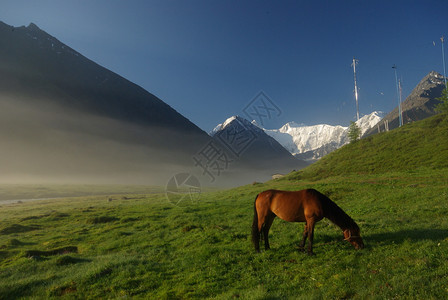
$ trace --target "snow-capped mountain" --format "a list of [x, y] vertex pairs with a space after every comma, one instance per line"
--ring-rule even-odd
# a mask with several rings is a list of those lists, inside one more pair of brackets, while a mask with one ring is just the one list
[[259, 172], [263, 172], [270, 176], [274, 173], [283, 173], [302, 168], [308, 164], [296, 158], [276, 140], [270, 136], [261, 128], [254, 123], [238, 116], [234, 116], [229, 118], [224, 122], [216, 126], [210, 133], [214, 140], [220, 144], [228, 152], [230, 157], [235, 160], [234, 167], [254, 170], [255, 168]]
[[238, 126], [239, 127], [241, 126], [251, 130], [255, 132], [256, 133], [260, 133], [264, 130], [254, 121], [250, 122], [247, 120], [239, 116], [232, 116], [224, 121], [223, 123], [217, 125], [209, 134], [209, 135], [213, 137], [214, 136], [219, 132], [227, 128], [228, 129], [232, 127]]
[[279, 129], [265, 130], [265, 132], [277, 140], [289, 151], [293, 154], [297, 154], [316, 149], [325, 144], [335, 141], [340, 144], [345, 137], [346, 128], [341, 126], [333, 126], [325, 124], [310, 126], [299, 125], [294, 122], [289, 122]]
[[366, 115], [359, 119], [356, 123], [359, 126], [361, 130], [361, 137], [368, 130], [376, 125], [382, 120], [384, 113], [382, 112], [375, 111], [368, 115]]
[[[274, 138], [285, 148], [298, 158], [306, 160], [316, 160], [349, 142], [348, 135], [348, 127], [344, 127], [339, 125], [334, 126], [325, 124], [310, 126], [300, 125], [294, 122], [289, 122], [279, 129], [265, 130], [266, 133]], [[381, 120], [381, 112], [373, 112], [362, 117], [355, 123], [361, 128], [361, 135], [374, 126]]]

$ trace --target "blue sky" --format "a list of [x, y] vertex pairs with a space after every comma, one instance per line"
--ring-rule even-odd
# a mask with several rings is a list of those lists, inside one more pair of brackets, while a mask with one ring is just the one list
[[94, 61], [139, 85], [160, 98], [207, 132], [232, 115], [244, 115], [243, 110], [259, 92], [263, 91], [282, 112], [266, 122], [265, 127], [277, 128], [290, 121], [312, 125], [321, 123], [347, 125], [356, 118], [351, 61], [354, 56], [360, 61], [357, 67], [361, 116], [375, 110], [390, 112], [397, 104], [395, 80], [392, 64], [397, 64], [405, 97], [421, 79], [432, 70], [443, 73], [440, 38], [443, 34], [448, 38], [448, 1], [203, 1], [120, 1], [114, 0], [42, 1], [0, 0], [0, 20], [12, 26], [27, 25], [31, 22]]

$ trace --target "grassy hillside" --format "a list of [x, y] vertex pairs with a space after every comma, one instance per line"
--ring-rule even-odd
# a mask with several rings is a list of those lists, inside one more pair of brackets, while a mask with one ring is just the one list
[[326, 156], [316, 163], [305, 169], [296, 173], [289, 175], [293, 178], [324, 178], [334, 176], [349, 174], [377, 174], [394, 171], [415, 171], [420, 168], [439, 169], [448, 167], [448, 114], [440, 114], [433, 117], [417, 122], [409, 124], [389, 132], [377, 134], [363, 139], [343, 147]]
[[[448, 296], [448, 218], [448, 170], [443, 149], [438, 150], [435, 139], [446, 127], [446, 116], [437, 116], [432, 119], [346, 146], [317, 164], [279, 180], [245, 186], [230, 190], [202, 194], [199, 201], [180, 207], [172, 205], [161, 192], [137, 197], [129, 195], [106, 197], [95, 196], [0, 205], [0, 299], [29, 298], [124, 298], [179, 299], [202, 298], [225, 299], [233, 298], [250, 299], [384, 299], [397, 298], [442, 299]], [[314, 258], [296, 251], [304, 225], [275, 220], [270, 233], [271, 250], [256, 254], [250, 241], [250, 230], [253, 214], [253, 202], [256, 194], [270, 188], [296, 190], [311, 187], [315, 188], [328, 195], [358, 223], [367, 248], [357, 251], [344, 241], [340, 230], [325, 219], [318, 223], [315, 231]], [[396, 153], [387, 149], [386, 141], [399, 141], [405, 148]], [[409, 160], [406, 167], [395, 168], [394, 157]], [[376, 154], [376, 158], [365, 155], [366, 161], [352, 157], [352, 152]], [[413, 131], [422, 133], [420, 139], [414, 138]], [[351, 159], [352, 164], [341, 162], [342, 158]], [[382, 166], [380, 157], [387, 159]], [[422, 140], [433, 146], [422, 145]], [[427, 155], [423, 149], [434, 155]]]

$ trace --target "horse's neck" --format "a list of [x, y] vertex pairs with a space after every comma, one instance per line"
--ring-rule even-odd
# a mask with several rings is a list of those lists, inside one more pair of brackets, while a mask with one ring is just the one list
[[340, 227], [340, 229], [344, 231], [353, 227], [353, 225], [354, 221], [338, 206], [333, 202], [330, 199], [331, 203], [329, 208], [325, 210], [325, 214], [324, 217], [328, 218], [331, 222]]
[[336, 219], [333, 215], [329, 215], [327, 216], [326, 216], [330, 221], [336, 225], [342, 230], [344, 231], [344, 230], [348, 229], [347, 223], [346, 222], [342, 222], [341, 219], [337, 218]]

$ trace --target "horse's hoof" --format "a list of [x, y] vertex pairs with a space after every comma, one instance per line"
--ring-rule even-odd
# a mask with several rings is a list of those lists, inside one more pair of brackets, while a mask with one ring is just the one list
[[316, 255], [312, 252], [307, 252], [308, 256], [314, 256]]

